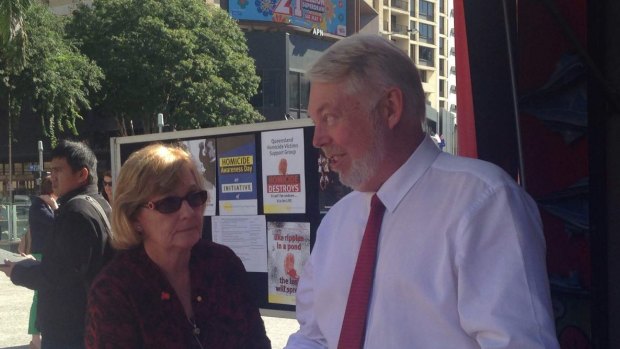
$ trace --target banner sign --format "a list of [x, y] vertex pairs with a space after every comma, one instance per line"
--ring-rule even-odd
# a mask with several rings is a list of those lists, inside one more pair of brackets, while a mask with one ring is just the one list
[[322, 30], [324, 32], [340, 36], [346, 36], [346, 0], [231, 0], [229, 3], [229, 10], [232, 17], [239, 20], [266, 21], [288, 24], [310, 29], [315, 28]]

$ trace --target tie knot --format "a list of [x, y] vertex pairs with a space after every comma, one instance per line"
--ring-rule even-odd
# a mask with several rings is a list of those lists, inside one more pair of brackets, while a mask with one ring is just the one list
[[384, 209], [385, 207], [381, 200], [378, 197], [376, 193], [373, 195], [371, 199], [371, 211], [374, 211], [380, 209]]

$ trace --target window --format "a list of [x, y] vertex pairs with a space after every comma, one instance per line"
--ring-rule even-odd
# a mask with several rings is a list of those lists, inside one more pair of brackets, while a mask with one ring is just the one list
[[439, 21], [439, 30], [440, 34], [445, 34], [445, 20], [442, 16]]
[[263, 75], [261, 70], [257, 70], [256, 72], [257, 76], [261, 77], [257, 91], [257, 92], [250, 100], [251, 105], [256, 109], [260, 111], [262, 109], [263, 105], [263, 80], [262, 75]]
[[419, 33], [419, 41], [425, 42], [428, 43], [434, 43], [434, 26], [428, 24], [420, 23], [418, 27]]
[[444, 97], [446, 96], [445, 89], [445, 80], [444, 82], [443, 80], [439, 82], [439, 95], [440, 97]]
[[444, 38], [440, 38], [439, 41], [439, 54], [443, 56], [447, 55], [446, 54], [445, 49], [445, 40]]
[[432, 21], [434, 20], [434, 4], [428, 1], [422, 0], [420, 0], [419, 5], [419, 17]]
[[392, 7], [395, 7], [401, 9], [405, 11], [407, 11], [407, 4], [405, 1], [399, 0], [392, 0]]
[[24, 168], [23, 163], [13, 163], [13, 172], [15, 175], [19, 175], [24, 174]]
[[265, 70], [262, 77], [263, 107], [278, 107], [281, 105], [280, 96], [281, 96], [280, 89], [280, 72], [276, 70]]
[[310, 83], [305, 77], [303, 73], [297, 72], [289, 72], [289, 112], [291, 116], [297, 119], [300, 118], [307, 118], [307, 111], [309, 95]]
[[439, 0], [439, 3], [440, 13], [444, 14], [446, 13], [445, 0]]
[[445, 59], [439, 59], [439, 70], [440, 76], [446, 76], [445, 71]]
[[426, 71], [422, 70], [419, 71], [419, 75], [422, 83], [423, 81], [424, 83], [428, 82], [428, 73]]
[[433, 48], [428, 47], [420, 46], [418, 50], [419, 56], [419, 63], [423, 65], [429, 66], [433, 66], [434, 61], [434, 57]]

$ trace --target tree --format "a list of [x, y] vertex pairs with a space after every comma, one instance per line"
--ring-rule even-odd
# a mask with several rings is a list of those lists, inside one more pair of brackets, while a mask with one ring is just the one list
[[19, 72], [25, 63], [25, 52], [27, 40], [27, 35], [24, 29], [24, 12], [31, 6], [31, 0], [6, 0], [0, 2], [0, 78], [1, 76], [0, 92], [7, 97], [2, 105], [6, 105], [7, 118], [8, 146], [9, 173], [8, 178], [9, 205], [12, 203], [12, 154], [13, 132], [13, 119], [20, 111], [18, 104], [13, 102], [12, 93], [14, 87], [11, 81], [11, 75]]
[[82, 118], [81, 112], [90, 108], [89, 95], [100, 88], [100, 83], [103, 78], [101, 69], [96, 64], [80, 53], [76, 47], [64, 37], [64, 26], [67, 19], [53, 15], [46, 6], [37, 3], [28, 7], [23, 14], [22, 27], [28, 40], [23, 50], [23, 64], [17, 69], [13, 52], [19, 52], [11, 43], [0, 48], [0, 70], [4, 80], [11, 83], [0, 85], [0, 98], [5, 106], [10, 102], [12, 106], [9, 110], [15, 124], [23, 107], [28, 107], [40, 117], [43, 131], [54, 146], [58, 136], [65, 132], [77, 134], [76, 121]]
[[256, 122], [265, 119], [250, 105], [249, 100], [257, 91], [259, 79], [256, 75], [253, 60], [249, 57], [245, 37], [236, 23], [226, 12], [201, 0], [95, 0], [92, 7], [81, 6], [74, 14], [69, 31], [81, 44], [82, 51], [97, 62], [106, 75], [99, 101], [102, 113], [117, 117], [122, 128], [128, 120], [141, 120], [147, 131], [153, 128], [157, 113], [164, 113], [167, 122], [179, 129], [206, 127]]

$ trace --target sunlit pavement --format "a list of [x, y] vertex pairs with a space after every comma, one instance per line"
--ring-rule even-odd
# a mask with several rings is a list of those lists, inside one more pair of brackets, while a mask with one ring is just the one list
[[[28, 344], [30, 341], [30, 337], [27, 333], [28, 320], [30, 307], [32, 301], [33, 293], [31, 290], [13, 285], [7, 277], [2, 273], [0, 273], [0, 349], [28, 349]], [[289, 335], [299, 329], [296, 320], [270, 317], [263, 317], [269, 338], [270, 338], [274, 349], [282, 349], [286, 343]]]

